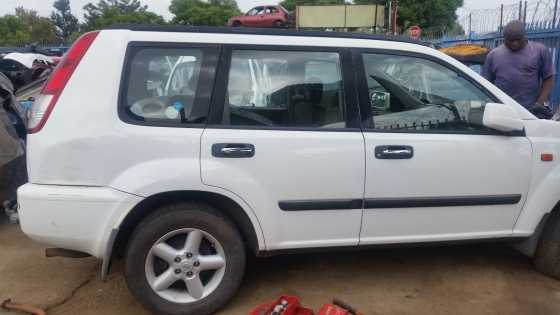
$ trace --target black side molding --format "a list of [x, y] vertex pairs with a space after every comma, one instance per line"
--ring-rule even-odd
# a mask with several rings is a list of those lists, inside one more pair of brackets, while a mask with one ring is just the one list
[[279, 209], [286, 211], [298, 211], [321, 210], [341, 210], [360, 209], [362, 208], [363, 200], [361, 199], [339, 199], [337, 200], [305, 200], [283, 201], [279, 201]]
[[465, 206], [505, 205], [516, 204], [520, 202], [522, 195], [518, 194], [513, 195], [499, 195], [477, 196], [466, 196], [444, 197], [429, 197], [407, 198], [390, 198], [366, 199], [364, 203], [364, 209], [404, 208], [429, 207], [442, 207]]

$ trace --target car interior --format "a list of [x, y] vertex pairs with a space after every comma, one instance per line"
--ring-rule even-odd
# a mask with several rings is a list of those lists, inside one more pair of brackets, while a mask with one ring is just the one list
[[241, 56], [236, 57], [234, 53], [229, 77], [227, 93], [227, 103], [224, 110], [224, 123], [234, 125], [258, 126], [303, 127], [326, 127], [331, 124], [344, 121], [344, 107], [342, 85], [338, 63], [330, 59], [315, 59], [269, 56], [246, 58]]

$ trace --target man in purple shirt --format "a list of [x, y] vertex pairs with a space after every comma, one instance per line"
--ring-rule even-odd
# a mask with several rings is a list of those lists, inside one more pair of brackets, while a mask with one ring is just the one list
[[548, 49], [543, 45], [539, 43], [528, 41], [523, 23], [519, 21], [512, 21], [504, 29], [504, 35], [505, 43], [490, 52], [483, 67], [483, 76], [540, 118], [550, 118], [551, 114], [549, 108], [544, 105], [549, 96], [554, 84], [555, 69], [552, 64], [552, 58]]

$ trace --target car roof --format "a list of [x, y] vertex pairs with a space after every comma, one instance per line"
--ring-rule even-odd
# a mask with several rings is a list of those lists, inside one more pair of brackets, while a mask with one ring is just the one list
[[104, 30], [126, 30], [135, 31], [158, 32], [200, 33], [233, 34], [282, 36], [318, 37], [335, 38], [364, 39], [397, 42], [416, 44], [424, 46], [431, 46], [431, 44], [423, 41], [415, 40], [400, 36], [396, 36], [378, 35], [361, 33], [339, 32], [315, 31], [288, 30], [284, 29], [260, 28], [240, 28], [218, 27], [194, 26], [172, 25], [155, 25], [133, 24], [117, 24], [104, 28]]

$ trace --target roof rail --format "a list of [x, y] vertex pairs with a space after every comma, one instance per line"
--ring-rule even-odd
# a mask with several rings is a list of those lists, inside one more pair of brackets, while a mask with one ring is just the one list
[[400, 36], [377, 35], [360, 33], [343, 32], [311, 31], [306, 31], [287, 29], [255, 28], [235, 27], [237, 28], [227, 27], [188, 26], [178, 25], [157, 25], [135, 24], [115, 24], [103, 29], [108, 30], [123, 30], [138, 31], [163, 32], [207, 33], [230, 34], [262, 35], [281, 36], [327, 37], [332, 38], [365, 39], [409, 43], [427, 46], [431, 46], [431, 44], [423, 41], [415, 40]]

